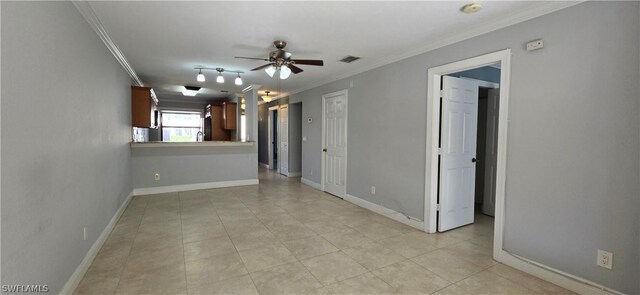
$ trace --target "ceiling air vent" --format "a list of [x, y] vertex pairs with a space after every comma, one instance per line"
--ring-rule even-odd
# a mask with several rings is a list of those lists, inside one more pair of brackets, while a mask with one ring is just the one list
[[342, 59], [338, 61], [346, 63], [351, 63], [359, 59], [360, 59], [360, 57], [352, 56], [350, 55], [345, 57]]
[[230, 91], [226, 90], [220, 90], [221, 93], [227, 93]]

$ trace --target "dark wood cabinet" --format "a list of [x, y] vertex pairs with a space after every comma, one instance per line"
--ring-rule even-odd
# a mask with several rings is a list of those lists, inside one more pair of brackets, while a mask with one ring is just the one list
[[222, 105], [212, 105], [211, 108], [211, 124], [212, 140], [216, 141], [219, 140], [230, 140], [230, 135], [228, 131], [224, 129], [224, 120], [223, 113], [224, 113]]
[[157, 128], [157, 106], [155, 101], [152, 97], [150, 87], [145, 87], [131, 86], [131, 101], [132, 123], [132, 127], [147, 128]]
[[214, 105], [207, 105], [205, 109], [205, 140], [222, 141], [231, 140], [233, 131], [237, 128], [237, 104], [225, 102], [225, 103]]
[[224, 129], [229, 130], [233, 130], [237, 129], [237, 103], [224, 102], [223, 105]]

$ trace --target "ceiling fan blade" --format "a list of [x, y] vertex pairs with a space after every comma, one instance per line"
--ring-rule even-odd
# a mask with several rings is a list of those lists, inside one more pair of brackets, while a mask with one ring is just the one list
[[250, 71], [257, 71], [268, 67], [272, 65], [271, 63], [267, 64], [266, 64], [255, 68]]
[[244, 59], [257, 60], [268, 61], [268, 59], [262, 58], [245, 57], [240, 56], [236, 56], [235, 58]]
[[302, 65], [308, 65], [319, 66], [323, 66], [323, 61], [321, 60], [315, 60], [297, 59], [292, 59], [291, 62], [295, 64]]
[[287, 65], [291, 70], [294, 74], [297, 74], [304, 71], [300, 68], [292, 64], [288, 64], [290, 65]]

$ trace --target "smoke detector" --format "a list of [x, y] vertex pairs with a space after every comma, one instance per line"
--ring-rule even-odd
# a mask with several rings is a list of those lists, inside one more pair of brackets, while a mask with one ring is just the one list
[[462, 6], [460, 10], [464, 13], [468, 14], [472, 14], [477, 12], [481, 10], [482, 9], [482, 5], [481, 4], [476, 2], [472, 2]]

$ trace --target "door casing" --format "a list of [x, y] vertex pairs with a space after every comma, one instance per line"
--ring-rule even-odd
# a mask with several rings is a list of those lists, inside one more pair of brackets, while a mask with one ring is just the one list
[[498, 129], [498, 145], [496, 187], [496, 200], [494, 232], [493, 255], [495, 259], [502, 250], [504, 222], [504, 206], [506, 175], [508, 117], [511, 61], [511, 49], [506, 49], [428, 69], [427, 84], [427, 132], [426, 137], [425, 192], [424, 213], [425, 231], [432, 233], [438, 232], [436, 224], [438, 185], [438, 139], [440, 135], [440, 101], [441, 77], [445, 75], [499, 63], [501, 70], [500, 91], [501, 103], [499, 108]]
[[278, 110], [279, 106], [268, 107], [268, 118], [267, 122], [268, 128], [268, 169], [274, 169], [274, 153], [273, 140], [274, 142], [273, 134], [274, 128], [278, 127], [273, 125], [273, 117], [274, 111]]

